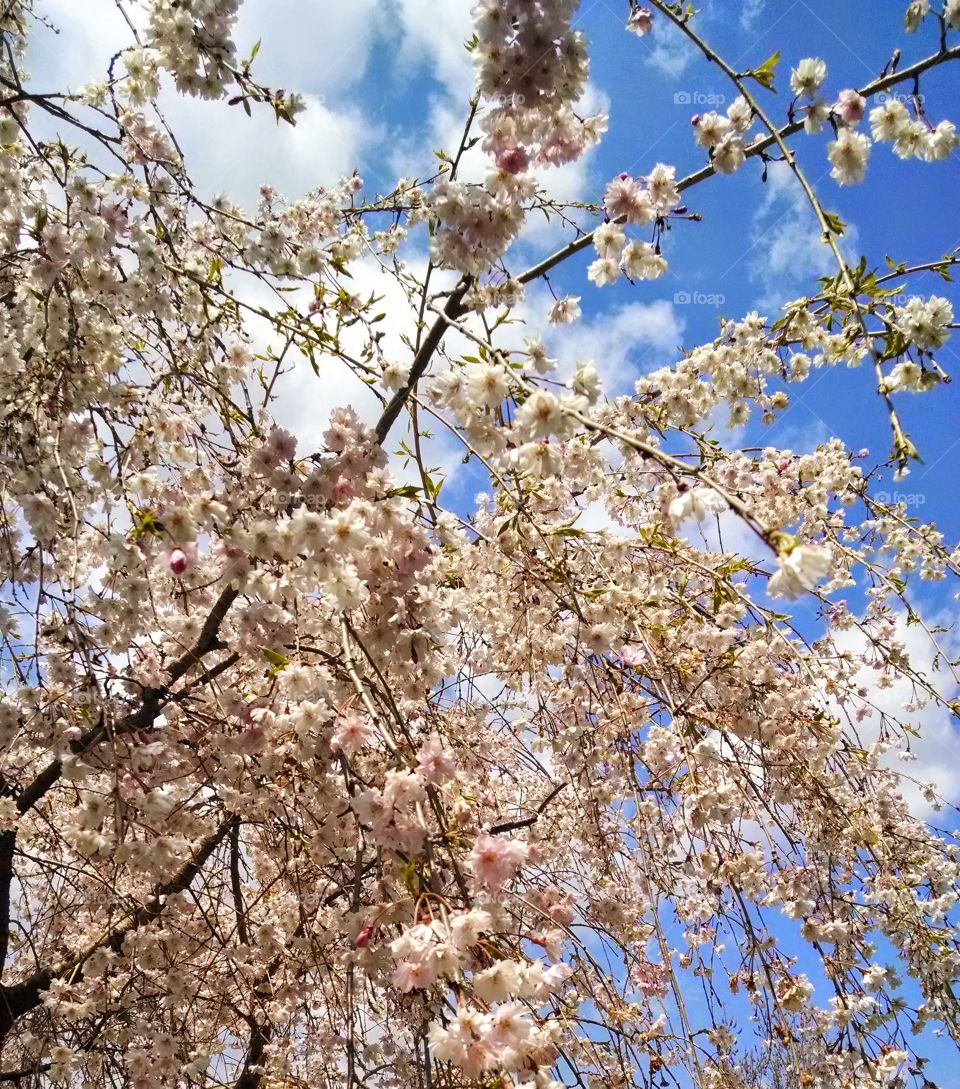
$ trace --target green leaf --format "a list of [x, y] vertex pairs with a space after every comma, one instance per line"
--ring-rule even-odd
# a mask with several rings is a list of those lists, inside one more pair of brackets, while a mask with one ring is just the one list
[[836, 213], [824, 211], [824, 218], [830, 231], [837, 236], [843, 236], [846, 224]]
[[419, 883], [417, 879], [417, 870], [416, 863], [411, 860], [404, 863], [399, 870], [399, 876], [408, 890], [412, 893], [419, 893]]
[[264, 656], [271, 665], [270, 673], [275, 674], [281, 671], [289, 664], [289, 660], [282, 654], [267, 647], [260, 648]]
[[776, 93], [776, 89], [774, 85], [775, 71], [777, 65], [781, 57], [779, 49], [769, 57], [760, 66], [745, 74], [755, 80], [766, 89]]
[[152, 511], [134, 511], [134, 527], [130, 534], [134, 540], [139, 540], [149, 535], [160, 536], [163, 531], [163, 526]]

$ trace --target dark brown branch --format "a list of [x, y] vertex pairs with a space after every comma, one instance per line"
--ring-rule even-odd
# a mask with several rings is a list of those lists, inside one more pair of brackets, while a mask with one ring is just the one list
[[41, 1005], [43, 994], [54, 981], [68, 976], [75, 981], [83, 980], [83, 964], [96, 950], [108, 948], [119, 951], [126, 936], [158, 918], [163, 912], [167, 898], [188, 888], [236, 821], [231, 817], [205, 839], [188, 863], [183, 866], [171, 880], [160, 886], [148, 902], [136, 907], [126, 921], [84, 952], [51, 969], [42, 969], [21, 982], [9, 987], [0, 986], [0, 1047], [17, 1019]]
[[9, 829], [0, 833], [0, 979], [5, 965], [9, 942], [11, 888], [13, 876], [13, 860], [16, 842], [16, 829]]
[[415, 356], [406, 382], [402, 388], [397, 391], [385, 408], [376, 426], [376, 435], [378, 444], [382, 445], [420, 378], [424, 375], [434, 354], [440, 345], [448, 326], [464, 314], [463, 300], [472, 281], [468, 278], [463, 278], [449, 297], [442, 313], [434, 323]]
[[[71, 744], [71, 752], [76, 755], [82, 755], [108, 737], [119, 737], [151, 726], [165, 706], [176, 697], [169, 692], [169, 686], [180, 679], [196, 664], [212, 651], [222, 647], [218, 637], [219, 628], [226, 614], [238, 595], [238, 590], [231, 587], [222, 592], [206, 620], [195, 645], [176, 661], [168, 670], [170, 681], [166, 687], [145, 689], [140, 709], [129, 715], [111, 728], [103, 720]], [[38, 802], [60, 778], [63, 766], [60, 758], [54, 758], [17, 797], [16, 805], [20, 814], [24, 814]]]
[[240, 870], [240, 822], [236, 821], [232, 827], [230, 833], [230, 872], [231, 888], [237, 922], [237, 932], [242, 945], [249, 945], [249, 937], [247, 929], [244, 902], [243, 904]]
[[494, 835], [533, 826], [553, 800], [568, 784], [562, 783], [553, 789], [541, 803], [531, 816], [495, 825], [489, 829], [489, 834]]
[[17, 1082], [47, 1072], [50, 1068], [50, 1064], [45, 1062], [38, 1062], [36, 1065], [18, 1070], [12, 1071], [0, 1071], [0, 1083]]
[[235, 1089], [258, 1089], [263, 1077], [262, 1071], [259, 1067], [264, 1057], [265, 1051], [270, 1038], [270, 1030], [268, 1026], [260, 1024], [250, 1017], [251, 1035], [242, 1071], [235, 1083]]

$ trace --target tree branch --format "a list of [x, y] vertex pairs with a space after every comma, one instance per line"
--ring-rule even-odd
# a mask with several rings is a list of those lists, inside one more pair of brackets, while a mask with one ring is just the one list
[[495, 825], [489, 829], [489, 834], [494, 835], [533, 826], [556, 796], [565, 789], [568, 783], [559, 783], [540, 804], [531, 816]]
[[[862, 88], [859, 92], [864, 98], [870, 98], [896, 85], [915, 79], [924, 72], [952, 60], [960, 60], [960, 46], [956, 46], [931, 55], [902, 70], [881, 77]], [[544, 275], [567, 259], [592, 245], [595, 231], [591, 231], [562, 248], [516, 277], [520, 283], [526, 284]], [[757, 139], [744, 150], [747, 158], [757, 157], [782, 140], [794, 135], [803, 129], [804, 121], [794, 121], [769, 134]], [[677, 189], [681, 193], [696, 186], [716, 174], [716, 168], [711, 163], [677, 182]]]
[[378, 444], [382, 445], [420, 378], [423, 376], [449, 325], [465, 313], [462, 303], [472, 281], [465, 277], [459, 283], [448, 299], [444, 310], [434, 323], [415, 356], [406, 383], [395, 394], [384, 410], [376, 426], [376, 435]]
[[[70, 745], [71, 752], [76, 755], [82, 755], [108, 737], [118, 737], [150, 726], [166, 705], [176, 697], [169, 692], [169, 686], [183, 677], [191, 667], [212, 651], [222, 646], [218, 638], [219, 627], [240, 592], [232, 586], [222, 592], [206, 620], [195, 645], [173, 664], [168, 670], [171, 679], [168, 685], [161, 688], [148, 688], [144, 692], [140, 709], [124, 718], [121, 722], [111, 728], [103, 720]], [[55, 757], [17, 797], [16, 802], [19, 813], [24, 814], [38, 802], [60, 778], [63, 768], [62, 761]], [[212, 669], [209, 675], [216, 675]]]
[[206, 838], [192, 857], [172, 879], [159, 887], [150, 901], [135, 908], [125, 923], [114, 928], [81, 953], [54, 967], [38, 971], [20, 983], [10, 986], [0, 986], [0, 1047], [17, 1019], [41, 1005], [43, 992], [48, 990], [54, 980], [69, 977], [76, 981], [83, 979], [83, 966], [92, 954], [101, 949], [120, 949], [126, 936], [158, 918], [163, 912], [167, 897], [187, 889], [238, 819], [232, 816]]

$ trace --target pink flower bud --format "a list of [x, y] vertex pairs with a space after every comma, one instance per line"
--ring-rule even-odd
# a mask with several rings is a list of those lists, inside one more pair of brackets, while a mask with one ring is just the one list
[[496, 162], [498, 167], [508, 173], [514, 175], [522, 173], [529, 166], [529, 157], [524, 147], [518, 146], [504, 149], [497, 153]]
[[176, 548], [170, 553], [168, 561], [171, 572], [176, 576], [181, 576], [186, 571], [189, 561], [186, 553], [181, 548]]
[[867, 101], [854, 89], [847, 89], [840, 92], [837, 103], [836, 110], [838, 117], [847, 125], [856, 125], [863, 119]]
[[373, 935], [374, 928], [372, 924], [367, 924], [359, 931], [354, 941], [354, 947], [358, 949], [366, 948], [369, 944]]

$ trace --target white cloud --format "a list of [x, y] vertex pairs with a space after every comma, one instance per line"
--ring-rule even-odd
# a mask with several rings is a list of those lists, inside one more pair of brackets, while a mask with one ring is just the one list
[[682, 535], [705, 550], [721, 553], [728, 552], [755, 562], [768, 563], [772, 560], [770, 548], [746, 522], [742, 517], [731, 510], [726, 510], [722, 514], [714, 516], [699, 524], [691, 523], [686, 526]]
[[228, 108], [224, 104], [169, 93], [162, 96], [162, 107], [183, 150], [186, 166], [201, 195], [208, 198], [222, 192], [249, 208], [256, 201], [260, 185], [266, 182], [292, 200], [319, 186], [328, 185], [359, 167], [369, 185], [379, 188], [377, 176], [364, 171], [363, 153], [378, 135], [357, 110], [335, 111], [313, 96], [307, 96], [307, 109], [298, 116], [296, 126], [277, 121], [268, 106], [255, 107], [248, 118], [239, 107]]
[[[866, 745], [878, 738], [883, 714], [917, 731], [918, 736], [910, 738], [910, 747], [917, 760], [905, 764], [895, 758], [888, 759], [887, 765], [921, 783], [932, 782], [948, 802], [960, 802], [960, 735], [949, 712], [932, 703], [919, 710], [906, 710], [918, 696], [913, 685], [904, 677], [885, 689], [877, 686], [877, 672], [866, 664], [858, 671], [857, 682], [869, 691], [869, 701], [876, 710], [856, 728], [860, 738]], [[893, 639], [904, 644], [911, 669], [924, 677], [949, 700], [957, 697], [958, 689], [955, 674], [940, 661], [936, 661], [936, 650], [930, 637], [921, 624], [907, 625], [905, 613], [900, 613], [897, 618]], [[862, 658], [867, 650], [867, 639], [858, 629], [834, 635], [834, 641], [841, 651], [847, 651], [857, 658]], [[934, 812], [915, 783], [904, 780], [903, 793], [917, 816], [930, 818]], [[955, 636], [939, 636], [951, 655], [957, 651]]]
[[434, 0], [400, 0], [396, 13], [399, 17], [402, 37], [399, 59], [411, 74], [426, 65], [443, 85], [449, 95], [466, 102], [472, 92], [474, 84], [471, 58], [464, 45], [474, 33], [470, 12], [471, 5], [463, 2], [438, 3]]
[[[776, 310], [785, 302], [802, 294], [817, 277], [837, 274], [837, 265], [831, 250], [822, 240], [816, 217], [803, 191], [786, 164], [771, 164], [763, 196], [754, 215], [751, 233], [751, 246], [740, 260], [746, 264], [751, 279], [765, 287], [757, 302], [759, 310], [769, 312]], [[858, 233], [855, 225], [848, 225], [840, 246], [848, 258], [857, 248]]]
[[[268, 84], [307, 92], [307, 108], [294, 126], [277, 122], [270, 107], [259, 105], [248, 118], [241, 108], [178, 94], [166, 77], [159, 104], [184, 152], [186, 166], [202, 197], [223, 193], [248, 207], [256, 201], [261, 183], [267, 183], [292, 199], [360, 168], [372, 190], [391, 188], [393, 181], [378, 177], [364, 158], [365, 151], [375, 145], [382, 135], [349, 100], [348, 88], [362, 76], [375, 35], [374, 0], [355, 0], [332, 14], [294, 0], [249, 0], [242, 9], [236, 37], [244, 53], [262, 36], [264, 43], [255, 65], [256, 76]], [[132, 43], [131, 32], [111, 0], [43, 0], [37, 8], [53, 27], [38, 26], [30, 39], [28, 59], [33, 85], [43, 90], [77, 87], [104, 78], [111, 56]], [[343, 107], [332, 102], [335, 95], [345, 99]]]
[[379, 0], [353, 0], [344, 4], [306, 3], [302, 0], [246, 0], [240, 11], [235, 37], [241, 56], [246, 56], [257, 40], [263, 41], [253, 69], [257, 78], [271, 86], [339, 99], [345, 98], [348, 90], [360, 81], [367, 69], [371, 50], [384, 28]]
[[682, 75], [698, 54], [696, 48], [681, 33], [678, 29], [663, 20], [656, 21], [645, 60], [648, 65], [669, 78], [675, 79]]
[[685, 327], [684, 321], [670, 301], [658, 300], [653, 302], [632, 302], [571, 326], [550, 329], [546, 339], [551, 351], [566, 363], [592, 359], [601, 375], [606, 392], [610, 394], [627, 391], [642, 371], [674, 361]]
[[742, 0], [740, 19], [741, 26], [746, 30], [752, 29], [756, 24], [763, 13], [766, 6], [766, 0]]
[[[287, 369], [275, 386], [272, 413], [277, 423], [297, 437], [302, 454], [320, 449], [331, 410], [349, 405], [368, 426], [376, 423], [383, 406], [368, 385], [359, 378], [340, 360], [319, 351], [317, 357], [319, 373], [315, 373], [308, 359], [298, 351], [287, 354]], [[381, 336], [380, 347], [386, 360], [409, 363], [413, 354], [408, 342], [416, 336], [416, 314], [400, 284], [371, 257], [351, 264], [350, 288], [364, 301], [375, 295], [374, 312], [385, 315], [376, 327]], [[421, 443], [427, 469], [437, 469], [448, 481], [461, 468], [463, 449], [451, 433], [423, 414], [419, 423], [433, 435]], [[269, 343], [276, 350], [283, 346], [268, 320], [253, 315], [247, 320], [247, 329], [254, 337], [254, 351], [262, 352]], [[276, 309], [276, 296], [249, 278], [242, 288], [243, 298], [252, 305]], [[345, 351], [358, 357], [367, 337], [362, 326], [341, 330], [340, 342]], [[404, 465], [402, 459], [392, 458], [391, 470], [400, 481], [420, 484], [419, 472], [414, 464]], [[309, 287], [284, 295], [283, 304], [305, 309], [311, 297]], [[407, 430], [405, 414], [396, 425], [393, 441], [386, 443], [390, 453]], [[447, 335], [448, 347], [467, 351], [467, 341], [454, 332]], [[420, 252], [410, 252], [406, 259], [413, 267], [424, 266], [427, 258]], [[442, 288], [445, 279], [441, 274], [434, 285]]]
[[37, 15], [43, 17], [32, 24], [28, 42], [27, 67], [32, 77], [32, 84], [42, 91], [75, 90], [84, 84], [103, 79], [111, 57], [119, 50], [131, 44], [130, 31], [115, 3], [105, 0], [41, 0], [37, 5]]

